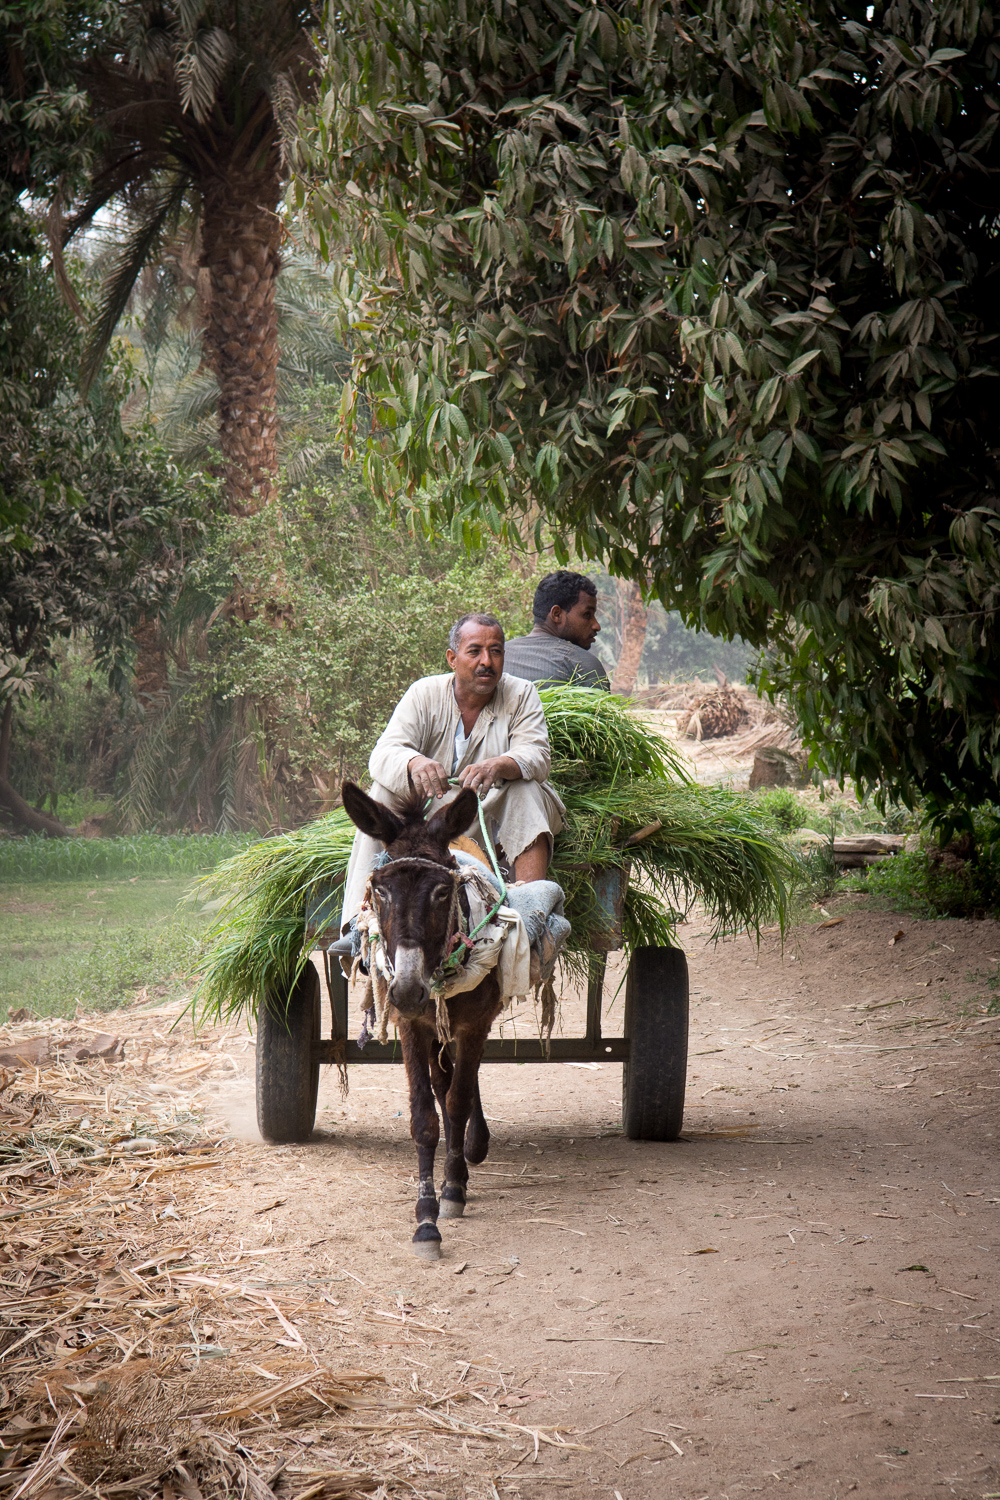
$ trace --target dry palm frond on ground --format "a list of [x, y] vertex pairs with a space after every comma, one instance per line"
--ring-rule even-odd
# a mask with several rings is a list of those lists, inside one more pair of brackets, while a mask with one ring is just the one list
[[[785, 918], [792, 861], [781, 842], [759, 828], [743, 797], [722, 790], [697, 788], [689, 779], [673, 749], [635, 714], [627, 700], [594, 689], [560, 686], [541, 689], [552, 748], [552, 778], [568, 809], [564, 827], [556, 840], [551, 874], [567, 892], [566, 912], [573, 926], [567, 955], [582, 958], [607, 927], [594, 895], [594, 872], [615, 868], [629, 871], [630, 883], [625, 905], [625, 948], [643, 944], [671, 945], [676, 920], [698, 899], [720, 935]], [[342, 808], [295, 832], [264, 840], [223, 863], [200, 883], [201, 893], [224, 901], [205, 939], [201, 963], [203, 977], [194, 1003], [209, 1015], [254, 1014], [261, 995], [285, 994], [307, 957], [306, 912], [320, 897], [328, 897], [328, 910], [336, 917], [354, 830]], [[629, 837], [643, 832], [642, 841], [630, 846]]]
[[[355, 1286], [331, 1300], [329, 1275], [287, 1282], [239, 1244], [224, 1255], [209, 1247], [199, 1213], [246, 1168], [239, 1144], [218, 1138], [184, 1091], [232, 1059], [217, 1043], [182, 1038], [163, 1031], [177, 1015], [169, 1009], [128, 1017], [129, 1038], [112, 1061], [62, 1062], [79, 1040], [78, 1030], [62, 1023], [0, 1028], [0, 1041], [22, 1052], [41, 1036], [46, 1065], [0, 1072], [0, 1438], [4, 1451], [0, 1485], [8, 1500], [82, 1500], [83, 1495], [143, 1500], [174, 1494], [186, 1500], [221, 1500], [236, 1493], [250, 1500], [348, 1500], [354, 1496], [422, 1497], [429, 1472], [414, 1443], [437, 1450], [470, 1497], [491, 1495], [490, 1481], [525, 1448], [575, 1446], [556, 1427], [528, 1428], [502, 1415], [494, 1402], [468, 1389], [416, 1390], [359, 1363], [379, 1353], [357, 1331], [387, 1300]], [[473, 1439], [488, 1457], [468, 1458], [463, 1445]], [[330, 1361], [330, 1343], [348, 1359]], [[327, 1352], [313, 1353], [318, 1334]]]
[[[664, 734], [678, 736], [685, 742], [684, 753], [697, 767], [751, 759], [759, 749], [775, 747], [794, 752], [802, 748], [794, 724], [781, 707], [759, 698], [752, 688], [726, 683], [722, 703], [716, 703], [721, 687], [694, 679], [688, 682], [656, 684], [638, 694], [637, 699], [652, 724], [662, 725]], [[717, 739], [725, 739], [725, 745], [713, 745]]]

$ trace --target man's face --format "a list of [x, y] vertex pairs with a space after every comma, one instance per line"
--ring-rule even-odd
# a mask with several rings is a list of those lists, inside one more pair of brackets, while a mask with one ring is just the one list
[[556, 605], [549, 613], [548, 623], [556, 635], [572, 642], [588, 651], [601, 628], [597, 620], [595, 595], [581, 590], [575, 604], [567, 611]]
[[504, 649], [502, 634], [497, 628], [469, 623], [462, 629], [457, 650], [448, 649], [446, 656], [449, 667], [454, 671], [457, 685], [485, 700], [491, 696], [503, 671]]

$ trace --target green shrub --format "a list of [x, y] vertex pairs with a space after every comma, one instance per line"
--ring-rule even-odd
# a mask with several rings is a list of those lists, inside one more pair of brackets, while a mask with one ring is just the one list
[[807, 811], [791, 789], [786, 787], [779, 787], [755, 793], [752, 797], [752, 805], [764, 824], [782, 833], [791, 833], [806, 826], [809, 820]]
[[944, 867], [933, 858], [934, 850], [922, 849], [903, 852], [868, 869], [848, 882], [853, 889], [865, 891], [887, 908], [930, 919], [984, 914], [997, 907], [1000, 895], [994, 878], [992, 891], [987, 891], [973, 864], [957, 870]]
[[[942, 850], [931, 841], [875, 865], [844, 883], [850, 888], [863, 890], [889, 908], [928, 918], [961, 917], [979, 917], [1000, 912], [1000, 824], [995, 808], [974, 810], [972, 817], [976, 847], [971, 858], [960, 858], [949, 848]], [[958, 848], [959, 857], [967, 851]]]

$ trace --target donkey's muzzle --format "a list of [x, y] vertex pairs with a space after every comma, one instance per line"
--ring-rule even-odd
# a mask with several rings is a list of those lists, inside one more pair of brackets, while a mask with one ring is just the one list
[[430, 991], [424, 954], [420, 947], [399, 945], [394, 956], [394, 976], [389, 992], [389, 1000], [401, 1015], [408, 1017], [416, 1016], [425, 1008], [430, 998]]

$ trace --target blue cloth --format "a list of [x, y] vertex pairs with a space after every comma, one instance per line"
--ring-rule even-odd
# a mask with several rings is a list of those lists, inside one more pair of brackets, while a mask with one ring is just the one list
[[[520, 915], [527, 931], [531, 948], [538, 959], [541, 983], [551, 978], [555, 963], [571, 931], [571, 925], [564, 913], [564, 892], [557, 882], [542, 880], [507, 887], [506, 904]], [[471, 866], [488, 879], [499, 893], [501, 886], [493, 871], [474, 856], [455, 849], [455, 857], [461, 866]]]

